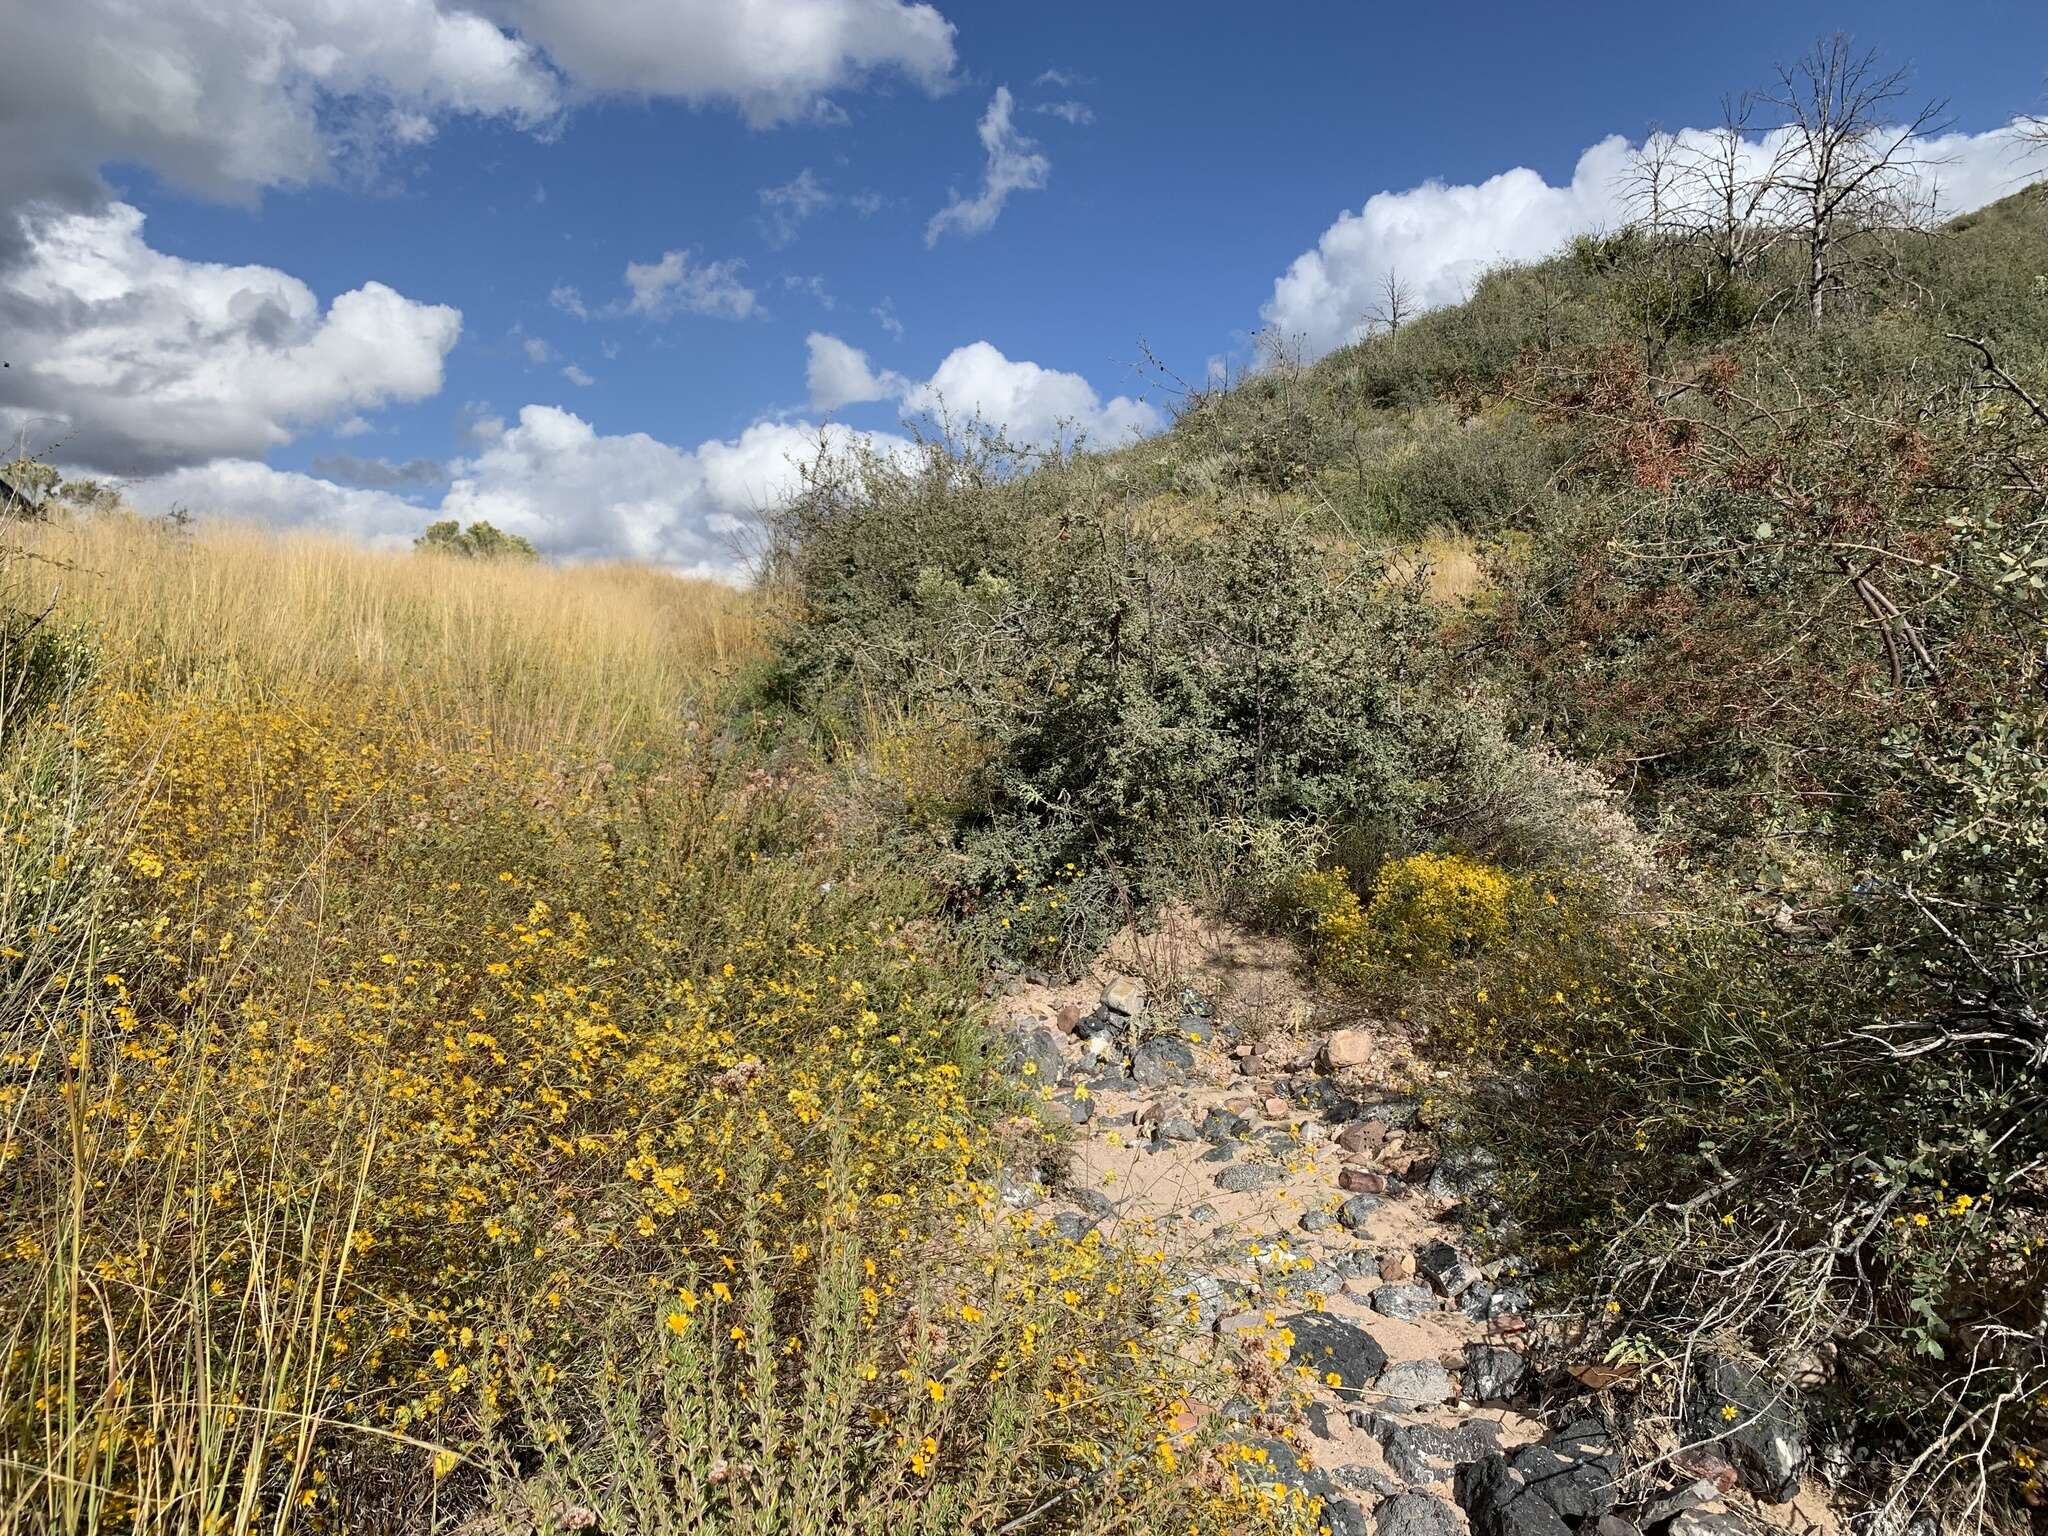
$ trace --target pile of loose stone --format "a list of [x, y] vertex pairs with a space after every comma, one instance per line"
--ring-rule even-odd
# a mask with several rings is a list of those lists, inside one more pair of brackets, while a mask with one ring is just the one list
[[1526, 1350], [1534, 1309], [1532, 1266], [1513, 1257], [1482, 1262], [1460, 1243], [1464, 1217], [1486, 1207], [1498, 1164], [1481, 1149], [1433, 1150], [1414, 1095], [1379, 1081], [1391, 1065], [1369, 1030], [1341, 1030], [1315, 1041], [1243, 1043], [1197, 991], [1150, 1008], [1143, 982], [1121, 975], [1102, 987], [1019, 987], [1008, 1001], [1009, 1068], [1051, 1117], [1072, 1124], [1064, 1168], [1006, 1171], [1004, 1201], [1042, 1215], [1062, 1238], [1142, 1236], [1171, 1255], [1187, 1322], [1222, 1348], [1285, 1362], [1310, 1393], [1304, 1424], [1285, 1439], [1267, 1410], [1244, 1400], [1218, 1406], [1266, 1456], [1265, 1476], [1321, 1498], [1332, 1531], [1397, 1536], [1567, 1536], [1730, 1536], [1759, 1522], [1761, 1506], [1793, 1498], [1806, 1464], [1797, 1403], [1731, 1359], [1702, 1360], [1687, 1388], [1687, 1441], [1700, 1441], [1647, 1469], [1625, 1465], [1623, 1436], [1584, 1392], [1562, 1393], [1531, 1369]]

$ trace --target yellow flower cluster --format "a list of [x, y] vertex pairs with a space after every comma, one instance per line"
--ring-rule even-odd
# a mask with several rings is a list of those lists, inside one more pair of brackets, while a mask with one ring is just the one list
[[1318, 967], [1341, 979], [1359, 981], [1379, 971], [1397, 970], [1406, 974], [1432, 974], [1489, 949], [1508, 937], [1517, 909], [1529, 895], [1525, 886], [1502, 870], [1456, 854], [1424, 853], [1387, 862], [1376, 875], [1368, 900], [1361, 901], [1341, 867], [1304, 876], [1295, 884], [1294, 899], [1306, 922]]
[[[637, 764], [566, 762], [416, 731], [387, 699], [284, 694], [239, 701], [174, 691], [105, 694], [77, 743], [82, 769], [108, 788], [93, 856], [108, 873], [70, 964], [33, 979], [27, 1023], [8, 1035], [1, 1165], [18, 1196], [0, 1214], [0, 1309], [44, 1321], [0, 1365], [10, 1454], [105, 1502], [51, 1524], [139, 1522], [191, 1491], [163, 1484], [177, 1447], [211, 1436], [234, 1473], [209, 1488], [227, 1530], [268, 1509], [346, 1527], [353, 1497], [389, 1498], [394, 1466], [454, 1491], [476, 1480], [515, 1421], [551, 1456], [574, 1456], [641, 1377], [622, 1363], [635, 1350], [706, 1398], [706, 1425], [780, 1399], [851, 1467], [879, 1456], [911, 1496], [1008, 1498], [1019, 1475], [1090, 1473], [1186, 1529], [1275, 1528], [1256, 1492], [1231, 1491], [1214, 1438], [1171, 1428], [1182, 1370], [1150, 1321], [1161, 1309], [1158, 1258], [1011, 1229], [989, 1184], [992, 1129], [976, 1083], [963, 977], [912, 944], [889, 894], [820, 859], [800, 785], [712, 763], [686, 739], [645, 745]], [[991, 1417], [1033, 1437], [997, 1479], [984, 1459]], [[681, 1440], [672, 1387], [642, 1410]]]

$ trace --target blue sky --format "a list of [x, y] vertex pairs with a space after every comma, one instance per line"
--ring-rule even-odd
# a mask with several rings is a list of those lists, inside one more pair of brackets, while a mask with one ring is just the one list
[[69, 23], [29, 25], [36, 0], [0, 0], [6, 35], [38, 37], [16, 72], [41, 84], [0, 100], [0, 346], [0, 420], [76, 468], [129, 478], [136, 499], [397, 541], [436, 514], [488, 515], [567, 557], [627, 555], [694, 569], [730, 569], [725, 539], [786, 481], [793, 446], [828, 418], [891, 444], [901, 418], [947, 400], [1043, 439], [1063, 417], [1104, 441], [1158, 426], [1171, 400], [1137, 365], [1144, 344], [1187, 380], [1249, 363], [1262, 324], [1311, 355], [1345, 339], [1374, 274], [1389, 264], [1441, 303], [1491, 259], [1535, 256], [1579, 227], [1613, 221], [1611, 135], [1712, 125], [1723, 94], [1761, 83], [1819, 33], [1845, 26], [1951, 105], [1950, 204], [1977, 202], [2019, 183], [2001, 127], [2043, 103], [2048, 7], [1998, 0], [1956, 6], [1747, 4], [1683, 15], [1638, 6], [909, 5], [897, 0], [228, 0], [158, 0], [141, 26], [121, 0], [78, 0]]

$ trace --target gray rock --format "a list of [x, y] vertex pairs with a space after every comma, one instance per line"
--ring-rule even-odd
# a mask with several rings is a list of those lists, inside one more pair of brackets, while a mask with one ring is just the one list
[[1393, 1415], [1376, 1411], [1356, 1411], [1351, 1418], [1375, 1437], [1392, 1472], [1410, 1485], [1438, 1482], [1455, 1466], [1485, 1457], [1499, 1449], [1499, 1427], [1486, 1419], [1471, 1419], [1450, 1430], [1427, 1424], [1411, 1424]]
[[1635, 1523], [1616, 1514], [1608, 1514], [1600, 1517], [1590, 1527], [1591, 1536], [1643, 1536], [1642, 1529]]
[[1309, 1367], [1320, 1381], [1335, 1373], [1338, 1387], [1353, 1390], [1365, 1390], [1388, 1367], [1385, 1352], [1364, 1329], [1326, 1313], [1297, 1313], [1284, 1320], [1294, 1336], [1289, 1362]]
[[1338, 1218], [1344, 1227], [1354, 1231], [1362, 1229], [1368, 1222], [1371, 1215], [1382, 1203], [1379, 1197], [1362, 1193], [1353, 1195], [1346, 1199], [1339, 1208]]
[[1166, 1087], [1184, 1085], [1189, 1079], [1195, 1066], [1192, 1048], [1183, 1040], [1163, 1037], [1145, 1041], [1132, 1055], [1131, 1076], [1136, 1082], [1146, 1087]]
[[1228, 1143], [1214, 1147], [1200, 1156], [1199, 1161], [1206, 1163], [1230, 1163], [1235, 1159], [1237, 1148]]
[[1105, 1052], [1120, 1053], [1128, 1031], [1128, 1022], [1120, 1016], [1099, 1007], [1095, 1012], [1077, 1021], [1074, 1031], [1074, 1038], [1085, 1046], [1096, 1047], [1091, 1053], [1099, 1060]]
[[1205, 1117], [1200, 1128], [1201, 1139], [1219, 1145], [1232, 1140], [1242, 1138], [1250, 1128], [1250, 1122], [1244, 1117], [1222, 1108], [1211, 1108]]
[[1442, 1365], [1434, 1360], [1411, 1360], [1396, 1363], [1385, 1368], [1374, 1383], [1375, 1389], [1393, 1401], [1397, 1407], [1415, 1410], [1430, 1408], [1448, 1401], [1453, 1394], [1450, 1377]]
[[1259, 1190], [1281, 1181], [1283, 1175], [1280, 1169], [1269, 1165], [1253, 1164], [1236, 1164], [1222, 1170], [1215, 1178], [1216, 1187], [1227, 1192], [1239, 1193]]
[[1642, 1511], [1641, 1520], [1643, 1526], [1654, 1526], [1671, 1519], [1679, 1514], [1717, 1501], [1721, 1496], [1721, 1489], [1712, 1480], [1703, 1478], [1695, 1481], [1654, 1502]]
[[1361, 1102], [1352, 1118], [1363, 1121], [1378, 1120], [1388, 1129], [1405, 1129], [1413, 1125], [1418, 1117], [1416, 1103], [1406, 1100], [1378, 1100]]
[[1336, 1219], [1326, 1210], [1311, 1210], [1304, 1213], [1298, 1224], [1301, 1230], [1312, 1233], [1318, 1233], [1328, 1230], [1336, 1224]]
[[1497, 1452], [1458, 1467], [1454, 1491], [1459, 1505], [1465, 1509], [1471, 1536], [1570, 1536], [1571, 1528], [1547, 1502], [1528, 1489], [1520, 1475], [1511, 1468], [1506, 1458]]
[[1171, 1116], [1161, 1121], [1155, 1135], [1159, 1142], [1195, 1142], [1198, 1138], [1197, 1128], [1191, 1120], [1183, 1116]]
[[1171, 1290], [1179, 1317], [1192, 1323], [1203, 1333], [1211, 1331], [1222, 1316], [1239, 1306], [1247, 1294], [1246, 1287], [1212, 1274], [1197, 1274], [1185, 1277]]
[[996, 1185], [999, 1198], [1003, 1204], [1015, 1207], [1023, 1207], [1037, 1203], [1044, 1193], [1043, 1177], [1036, 1168], [1016, 1169], [1005, 1167], [997, 1175]]
[[1530, 1310], [1533, 1303], [1527, 1292], [1519, 1287], [1495, 1288], [1488, 1284], [1482, 1283], [1469, 1287], [1458, 1299], [1459, 1310], [1475, 1321], [1486, 1322], [1498, 1317], [1523, 1314]]
[[1701, 1510], [1689, 1510], [1674, 1516], [1668, 1528], [1668, 1536], [1750, 1536], [1750, 1527], [1743, 1521], [1730, 1513]]
[[1369, 1303], [1375, 1312], [1402, 1321], [1411, 1321], [1437, 1310], [1437, 1299], [1428, 1287], [1416, 1284], [1395, 1283], [1378, 1286], [1370, 1292]]
[[1051, 1029], [1025, 1019], [1012, 1021], [1008, 1032], [1010, 1049], [1005, 1068], [1011, 1076], [1029, 1088], [1057, 1087], [1067, 1072], [1067, 1061], [1058, 1037]]
[[1477, 1403], [1502, 1400], [1512, 1397], [1528, 1377], [1526, 1359], [1518, 1352], [1481, 1343], [1469, 1343], [1464, 1348], [1465, 1365], [1462, 1380], [1462, 1396], [1466, 1401]]
[[1372, 1252], [1363, 1248], [1351, 1248], [1333, 1255], [1332, 1262], [1348, 1278], [1378, 1278], [1378, 1261]]
[[1443, 1199], [1465, 1199], [1494, 1190], [1499, 1183], [1499, 1158], [1484, 1147], [1463, 1147], [1443, 1152], [1429, 1178], [1427, 1188], [1432, 1196]]
[[1075, 1212], [1060, 1212], [1053, 1217], [1052, 1225], [1056, 1234], [1067, 1241], [1080, 1242], [1095, 1228], [1101, 1218]]
[[[1728, 1356], [1708, 1355], [1697, 1360], [1684, 1408], [1684, 1428], [1693, 1441], [1717, 1440], [1721, 1452], [1735, 1466], [1743, 1488], [1772, 1503], [1788, 1502], [1796, 1493], [1808, 1463], [1807, 1432], [1804, 1410], [1792, 1390], [1772, 1385], [1740, 1361]], [[1731, 1420], [1722, 1411], [1730, 1406], [1737, 1411]]]
[[1403, 1493], [1382, 1502], [1374, 1512], [1376, 1536], [1463, 1536], [1463, 1525], [1450, 1505], [1435, 1496], [1421, 1493]]
[[1619, 1473], [1618, 1458], [1610, 1456], [1580, 1457], [1562, 1453], [1556, 1444], [1528, 1446], [1515, 1453], [1510, 1465], [1531, 1490], [1560, 1515], [1573, 1520], [1591, 1519], [1612, 1511], [1618, 1499], [1615, 1483]]
[[1386, 1474], [1373, 1468], [1353, 1464], [1334, 1468], [1330, 1475], [1344, 1487], [1369, 1492], [1382, 1499], [1394, 1497], [1403, 1491], [1402, 1486]]
[[1095, 1110], [1095, 1100], [1091, 1097], [1087, 1098], [1073, 1097], [1062, 1101], [1063, 1105], [1074, 1124], [1086, 1124], [1094, 1118]]
[[1439, 1293], [1454, 1300], [1466, 1286], [1460, 1283], [1469, 1267], [1451, 1244], [1438, 1240], [1423, 1245], [1415, 1251], [1417, 1274]]
[[1319, 1260], [1304, 1268], [1291, 1268], [1282, 1273], [1268, 1272], [1265, 1285], [1268, 1290], [1284, 1289], [1289, 1296], [1300, 1297], [1312, 1293], [1327, 1297], [1334, 1295], [1341, 1289], [1346, 1276], [1336, 1266], [1326, 1261]]
[[1108, 1217], [1116, 1214], [1116, 1202], [1099, 1190], [1084, 1187], [1073, 1190], [1068, 1196], [1075, 1204], [1100, 1217]]
[[1193, 1221], [1204, 1224], [1212, 1223], [1218, 1220], [1220, 1213], [1210, 1204], [1203, 1202], [1192, 1208], [1188, 1213], [1188, 1218]]

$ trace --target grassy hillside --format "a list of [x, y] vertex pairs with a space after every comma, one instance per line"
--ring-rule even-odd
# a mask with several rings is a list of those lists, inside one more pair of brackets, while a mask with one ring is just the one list
[[762, 656], [753, 599], [645, 571], [547, 569], [92, 517], [26, 529], [5, 563], [11, 629], [0, 653], [0, 1166], [0, 1529], [82, 1531], [526, 1529], [593, 1502], [622, 1528], [755, 1531], [987, 1529], [1060, 1495], [1084, 1467], [1101, 1506], [1086, 1528], [1293, 1527], [1305, 1514], [1218, 1478], [1219, 1435], [1170, 1431], [1194, 1371], [1156, 1344], [1156, 1264], [1009, 1226], [989, 1190], [1005, 1094], [981, 1073], [975, 971], [927, 925], [928, 889], [834, 838], [816, 777], [774, 762], [723, 711], [738, 672]]
[[775, 575], [796, 617], [767, 690], [824, 741], [877, 739], [933, 749], [889, 775], [855, 752], [848, 771], [871, 816], [940, 877], [959, 923], [1017, 960], [1069, 966], [1126, 915], [1187, 894], [1292, 927], [1362, 1008], [1405, 1021], [1458, 1076], [1462, 1133], [1504, 1162], [1484, 1215], [1501, 1247], [1528, 1251], [1600, 1324], [1581, 1344], [1666, 1381], [1704, 1343], [1744, 1348], [1802, 1394], [1855, 1497], [1968, 1518], [2018, 1519], [2044, 1497], [2034, 1469], [2048, 1431], [2048, 1057], [2040, 934], [2048, 893], [2048, 503], [2048, 193], [2037, 187], [1941, 230], [1869, 232], [1823, 320], [1811, 316], [1789, 252], [1730, 267], [1707, 240], [1627, 231], [1482, 280], [1470, 300], [1301, 368], [1280, 362], [1228, 388], [1186, 394], [1173, 431], [1129, 450], [1032, 464], [998, 440], [935, 448], [915, 466], [854, 457], [821, 474], [785, 515]]
[[601, 1511], [608, 1530], [1307, 1531], [1322, 1511], [1257, 1475], [1225, 1397], [1292, 1402], [1272, 1364], [1192, 1349], [1163, 1255], [1008, 1215], [995, 1183], [1058, 1141], [991, 1064], [980, 1004], [989, 965], [1071, 975], [1119, 928], [1181, 902], [1292, 935], [1321, 974], [1327, 1010], [1403, 1033], [1434, 1070], [1427, 1124], [1465, 1169], [1468, 1236], [1538, 1273], [1557, 1364], [1609, 1363], [1624, 1417], [1669, 1420], [1698, 1350], [1744, 1353], [1803, 1404], [1844, 1503], [2012, 1527], [2037, 1508], [2048, 1419], [2048, 1094], [2040, 930], [2048, 884], [2048, 200], [2036, 189], [1942, 231], [1872, 235], [1818, 322], [1779, 256], [1728, 269], [1690, 239], [1622, 233], [1483, 280], [1469, 301], [1325, 358], [1185, 395], [1173, 431], [1119, 453], [1034, 457], [982, 435], [899, 458], [826, 458], [779, 516], [768, 580], [750, 595], [630, 569], [567, 569], [78, 515], [10, 532], [0, 642], [0, 1520], [22, 1530], [531, 1530]]

